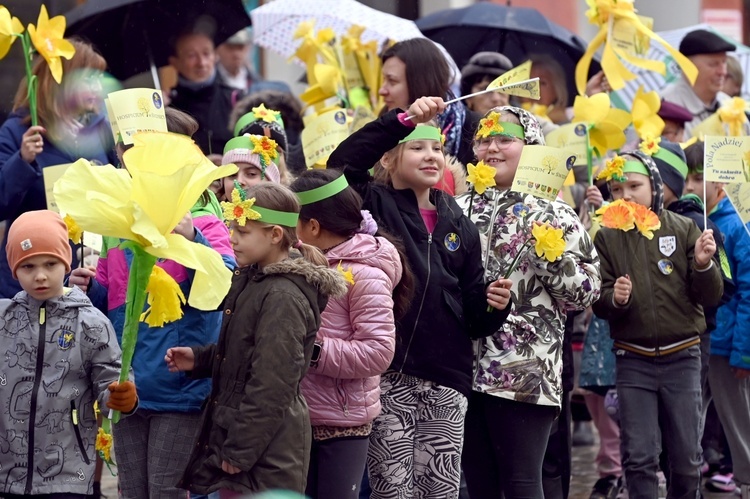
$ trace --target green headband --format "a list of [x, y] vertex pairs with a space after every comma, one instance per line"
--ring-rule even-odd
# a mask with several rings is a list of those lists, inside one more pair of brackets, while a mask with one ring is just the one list
[[343, 174], [334, 180], [324, 185], [307, 191], [297, 192], [297, 196], [301, 205], [308, 205], [331, 197], [345, 190], [349, 185], [344, 175]]
[[256, 220], [261, 222], [276, 225], [295, 228], [297, 225], [299, 213], [279, 211], [261, 207], [254, 205], [251, 209], [261, 215], [261, 219]]
[[[235, 136], [239, 135], [240, 131], [248, 125], [254, 122], [263, 120], [255, 115], [255, 113], [251, 111], [242, 116], [237, 122], [234, 128], [234, 134]], [[284, 125], [283, 121], [280, 116], [280, 114], [272, 110], [267, 110], [274, 113], [275, 122], [284, 130]]]
[[659, 159], [663, 161], [671, 166], [680, 173], [683, 179], [687, 178], [688, 171], [688, 167], [685, 161], [684, 161], [677, 155], [667, 149], [663, 147], [660, 147], [658, 152], [657, 152], [651, 157]]
[[429, 125], [422, 125], [420, 126], [416, 126], [414, 130], [406, 137], [399, 142], [399, 144], [410, 141], [419, 140], [433, 140], [443, 143], [443, 136], [440, 130], [436, 127]]
[[635, 173], [642, 174], [646, 176], [650, 176], [649, 170], [646, 167], [642, 162], [635, 160], [627, 160], [623, 166], [623, 174], [628, 173]]
[[[525, 140], [525, 130], [523, 126], [514, 123], [508, 122], [498, 122], [499, 126], [502, 127], [502, 132], [498, 132], [490, 129], [489, 136], [495, 136], [499, 135], [513, 137]], [[480, 140], [482, 139], [475, 135], [475, 140]], [[480, 129], [481, 127], [481, 120], [480, 122]]]

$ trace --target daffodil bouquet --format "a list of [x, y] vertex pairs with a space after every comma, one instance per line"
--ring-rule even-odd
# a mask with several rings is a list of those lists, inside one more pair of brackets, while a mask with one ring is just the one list
[[42, 4], [36, 25], [30, 23], [26, 30], [18, 18], [12, 16], [6, 7], [0, 5], [0, 59], [5, 57], [16, 38], [20, 38], [23, 49], [27, 88], [27, 94], [32, 126], [38, 125], [37, 103], [37, 78], [32, 72], [32, 62], [36, 51], [46, 60], [54, 80], [60, 85], [63, 75], [62, 58], [71, 59], [75, 53], [75, 48], [71, 43], [64, 39], [66, 20], [64, 16], [56, 16], [50, 19], [45, 6]]
[[[90, 164], [85, 158], [76, 161], [54, 185], [54, 195], [58, 206], [84, 230], [123, 240], [119, 247], [129, 251], [132, 257], [126, 294], [125, 322], [122, 337], [122, 366], [120, 382], [127, 380], [134, 352], [140, 321], [156, 328], [181, 318], [185, 297], [172, 277], [156, 264], [157, 259], [172, 260], [195, 271], [187, 303], [200, 310], [216, 310], [231, 286], [231, 271], [227, 269], [219, 253], [206, 246], [189, 240], [172, 232], [213, 180], [236, 173], [236, 165], [215, 166], [188, 137], [172, 133], [146, 132], [134, 136], [134, 146], [123, 155], [127, 170]], [[115, 412], [111, 418], [116, 424], [120, 414]], [[144, 312], [147, 300], [149, 308]]]
[[602, 207], [595, 212], [595, 219], [604, 227], [621, 230], [626, 232], [635, 228], [645, 237], [650, 240], [653, 239], [653, 233], [661, 227], [661, 223], [657, 215], [649, 208], [640, 204], [619, 199]]

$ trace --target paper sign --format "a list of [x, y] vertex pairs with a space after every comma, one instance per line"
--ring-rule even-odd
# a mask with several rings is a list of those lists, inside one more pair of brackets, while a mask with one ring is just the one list
[[529, 60], [501, 75], [487, 85], [487, 89], [492, 89], [501, 87], [511, 82], [530, 79], [530, 73], [532, 64], [530, 60]]
[[502, 90], [498, 90], [498, 92], [510, 95], [526, 98], [538, 100], [540, 99], [540, 87], [539, 78], [533, 80], [520, 82], [518, 84], [506, 86]]
[[744, 225], [750, 222], [750, 183], [733, 183], [724, 186], [724, 191], [743, 222]]
[[567, 151], [548, 146], [534, 145], [526, 145], [523, 149], [515, 176], [510, 189], [516, 192], [530, 194], [551, 201], [555, 200], [575, 161], [575, 156]]
[[559, 127], [545, 136], [545, 141], [547, 146], [563, 149], [576, 156], [575, 165], [583, 165], [587, 164], [587, 152], [586, 125], [582, 123], [571, 123]]
[[[627, 53], [632, 56], [639, 57], [644, 57], [648, 51], [650, 43], [650, 38], [638, 32], [635, 28], [635, 24], [630, 19], [621, 19], [614, 22], [611, 35], [610, 42], [614, 48]], [[653, 30], [654, 19], [646, 16], [638, 16], [640, 22], [650, 30]]]
[[104, 101], [108, 118], [113, 136], [114, 141], [115, 145], [123, 141], [115, 118], [114, 112], [112, 109], [111, 104], [108, 98], [105, 98]]
[[340, 108], [329, 111], [314, 118], [306, 125], [302, 132], [301, 136], [305, 158], [305, 162], [308, 167], [312, 167], [316, 164], [323, 164], [336, 147], [345, 139], [349, 136], [349, 126], [347, 122], [345, 110]]
[[350, 126], [350, 134], [352, 134], [360, 129], [367, 124], [377, 119], [377, 116], [368, 108], [361, 106], [355, 109]]
[[691, 129], [691, 136], [703, 141], [705, 136], [721, 136], [728, 135], [728, 130], [724, 127], [718, 115], [715, 113], [710, 116]]
[[726, 183], [737, 183], [750, 182], [750, 136], [732, 137], [705, 136], [704, 169], [704, 177], [706, 181]]
[[133, 143], [132, 136], [139, 132], [151, 131], [167, 132], [165, 109], [161, 91], [147, 88], [133, 88], [110, 93], [108, 97], [113, 115], [122, 138], [123, 144], [128, 145]]

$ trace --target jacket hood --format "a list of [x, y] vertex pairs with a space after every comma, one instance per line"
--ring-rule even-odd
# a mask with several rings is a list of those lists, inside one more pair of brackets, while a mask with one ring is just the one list
[[619, 155], [628, 155], [636, 158], [641, 162], [642, 162], [649, 172], [650, 176], [652, 191], [652, 201], [651, 210], [659, 216], [661, 216], [663, 209], [663, 183], [661, 175], [656, 164], [652, 158], [639, 150], [632, 150], [628, 151], [622, 151]]
[[343, 277], [338, 271], [314, 264], [300, 257], [293, 257], [268, 265], [263, 268], [263, 274], [270, 275], [279, 274], [283, 274], [301, 277], [310, 285], [316, 287], [318, 292], [326, 296], [344, 296], [347, 292], [347, 284]]
[[670, 211], [683, 215], [690, 213], [698, 213], [702, 215], [703, 211], [703, 206], [699, 197], [693, 194], [689, 194], [676, 201], [669, 206]]
[[330, 250], [326, 255], [330, 265], [335, 266], [340, 262], [347, 263], [356, 263], [381, 269], [394, 284], [400, 281], [402, 272], [400, 258], [398, 252], [392, 244], [382, 237], [376, 237], [366, 234], [355, 234], [351, 239]]
[[64, 293], [62, 296], [49, 299], [43, 302], [32, 297], [27, 293], [23, 291], [15, 295], [13, 299], [14, 302], [28, 309], [40, 307], [42, 303], [46, 303], [48, 308], [55, 307], [62, 309], [69, 309], [90, 306], [91, 302], [84, 292], [76, 287], [71, 288], [64, 288]]

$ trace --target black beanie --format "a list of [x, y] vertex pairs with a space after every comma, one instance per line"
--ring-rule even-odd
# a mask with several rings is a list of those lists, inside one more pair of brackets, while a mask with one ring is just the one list
[[673, 191], [677, 198], [681, 197], [685, 187], [685, 181], [688, 171], [684, 152], [679, 145], [663, 138], [659, 144], [660, 151], [651, 156], [652, 157], [662, 177], [663, 183]]

